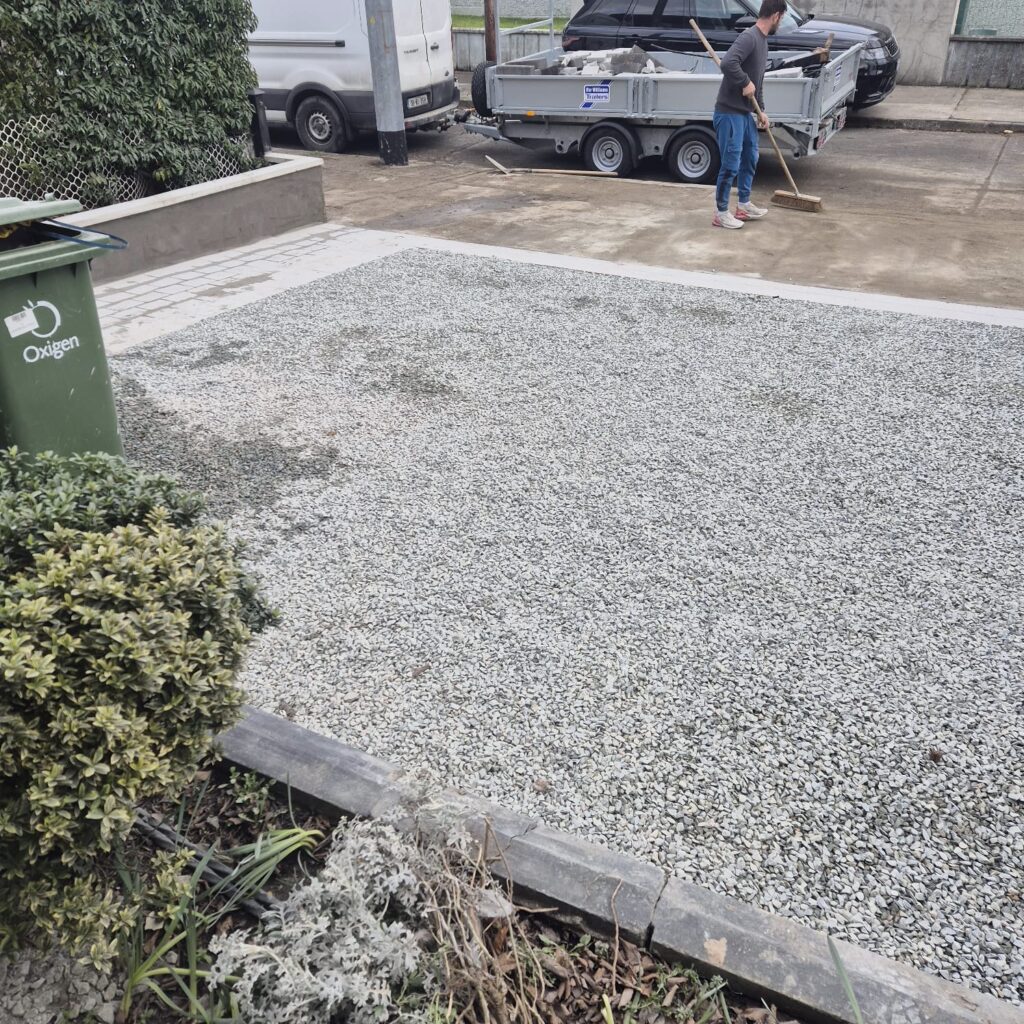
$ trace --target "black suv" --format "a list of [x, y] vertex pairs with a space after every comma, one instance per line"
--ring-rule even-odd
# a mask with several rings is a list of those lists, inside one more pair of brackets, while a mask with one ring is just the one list
[[[738, 33], [755, 23], [759, 0], [585, 0], [584, 4], [564, 29], [562, 45], [565, 50], [597, 50], [636, 45], [648, 51], [703, 52], [703, 47], [688, 24], [693, 17], [714, 47], [722, 52], [730, 46]], [[894, 89], [900, 49], [891, 30], [878, 23], [841, 16], [803, 14], [790, 4], [777, 33], [768, 43], [771, 50], [812, 50], [824, 44], [829, 34], [834, 34], [833, 50], [844, 50], [857, 43], [865, 44], [853, 106], [860, 108], [879, 103]]]

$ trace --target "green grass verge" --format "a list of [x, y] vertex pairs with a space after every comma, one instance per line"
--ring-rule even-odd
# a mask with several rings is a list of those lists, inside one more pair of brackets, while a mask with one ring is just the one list
[[[452, 15], [452, 24], [454, 29], [483, 29], [484, 21], [482, 16], [464, 15]], [[534, 18], [501, 18], [501, 27], [504, 29], [518, 27], [540, 19]], [[560, 35], [567, 23], [567, 19], [556, 18], [554, 24], [555, 32]]]

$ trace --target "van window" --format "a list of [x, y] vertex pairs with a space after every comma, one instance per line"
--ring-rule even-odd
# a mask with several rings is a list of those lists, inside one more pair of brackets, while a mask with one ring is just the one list
[[574, 20], [574, 25], [621, 25], [625, 20], [633, 0], [595, 0], [597, 1], [581, 12]]

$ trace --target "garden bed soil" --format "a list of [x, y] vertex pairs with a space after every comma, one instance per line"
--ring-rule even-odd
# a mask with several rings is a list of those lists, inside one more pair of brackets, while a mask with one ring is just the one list
[[[778, 1024], [799, 1024], [770, 1008], [729, 992], [719, 979], [702, 979], [694, 972], [663, 961], [621, 938], [601, 939], [569, 929], [538, 910], [515, 907], [533, 959], [542, 967], [543, 978], [534, 980], [539, 1018], [547, 1024]], [[294, 802], [254, 774], [219, 765], [201, 772], [179, 801], [153, 801], [144, 808], [150, 819], [167, 823], [197, 847], [226, 849], [251, 843], [269, 830], [294, 826], [318, 830], [328, 838], [337, 821]], [[277, 899], [318, 869], [330, 845], [327, 838], [314, 851], [284, 865], [268, 890]], [[138, 999], [128, 1017], [118, 1017], [118, 1024], [180, 1024], [181, 1017], [151, 999]], [[496, 922], [484, 931], [492, 952], [512, 970], [522, 951], [512, 951], [509, 926]], [[251, 928], [257, 923], [254, 916], [240, 909], [220, 921], [215, 930], [218, 935], [237, 928]], [[138, 865], [152, 855], [152, 847], [135, 831], [131, 845]], [[455, 1007], [452, 1022], [459, 1016], [459, 1007]], [[202, 938], [213, 938], [213, 930]]]

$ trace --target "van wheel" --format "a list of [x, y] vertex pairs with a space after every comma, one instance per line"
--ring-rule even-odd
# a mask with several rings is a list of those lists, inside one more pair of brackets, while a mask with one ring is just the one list
[[471, 84], [471, 96], [474, 108], [480, 117], [490, 117], [494, 114], [487, 104], [486, 79], [486, 73], [487, 69], [494, 66], [494, 62], [480, 62], [474, 69]]
[[666, 152], [666, 161], [672, 174], [680, 181], [695, 184], [705, 184], [714, 183], [717, 179], [721, 163], [720, 154], [717, 143], [709, 134], [697, 129], [691, 129], [679, 133], [672, 141]]
[[628, 176], [635, 168], [637, 162], [635, 141], [629, 132], [615, 124], [599, 124], [589, 132], [583, 141], [582, 152], [584, 163], [587, 168], [594, 171], [613, 172], [622, 177]]
[[343, 116], [337, 105], [326, 97], [318, 95], [309, 97], [301, 102], [295, 115], [295, 126], [303, 146], [307, 149], [322, 152], [342, 152], [347, 142], [347, 135]]

